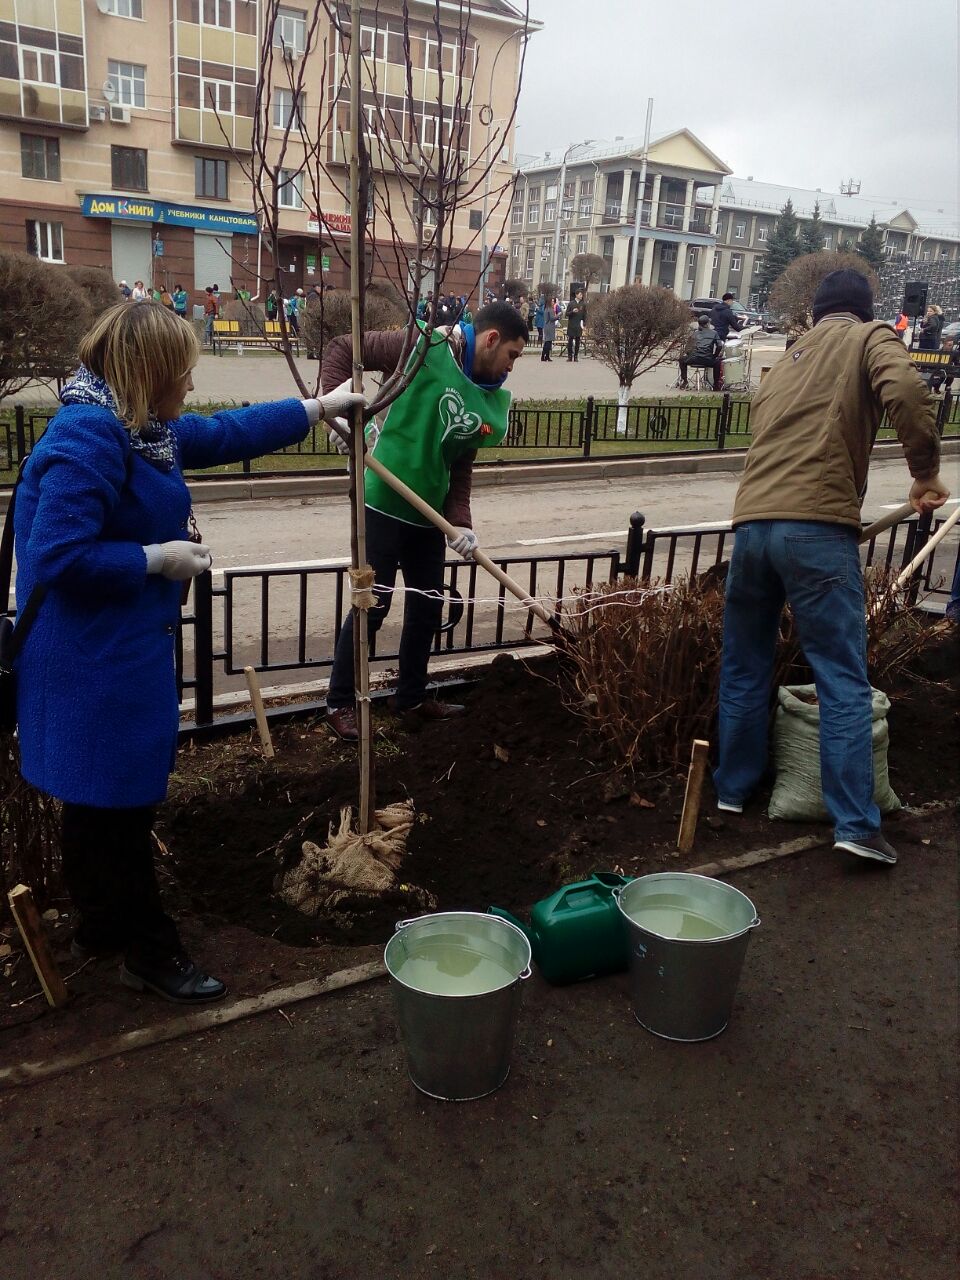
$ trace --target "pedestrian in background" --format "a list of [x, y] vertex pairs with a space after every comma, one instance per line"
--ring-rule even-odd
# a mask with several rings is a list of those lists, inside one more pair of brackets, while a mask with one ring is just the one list
[[534, 325], [537, 335], [537, 344], [542, 346], [543, 340], [544, 321], [546, 306], [546, 299], [541, 295], [538, 299], [534, 314]]
[[176, 283], [174, 289], [172, 297], [175, 312], [181, 319], [186, 319], [188, 303], [188, 294], [181, 284]]
[[871, 286], [859, 272], [847, 269], [828, 273], [814, 295], [812, 329], [799, 337], [788, 356], [776, 363], [754, 395], [750, 417], [752, 438], [734, 508], [735, 543], [726, 583], [719, 707], [719, 756], [714, 778], [720, 809], [739, 813], [759, 784], [766, 767], [772, 673], [782, 610], [789, 603], [802, 652], [813, 672], [820, 712], [820, 769], [824, 801], [834, 824], [834, 848], [877, 863], [894, 864], [898, 856], [881, 831], [879, 810], [873, 799], [872, 693], [867, 672], [864, 589], [858, 541], [871, 450], [884, 414], [896, 430], [913, 480], [908, 498], [918, 514], [940, 507], [949, 495], [939, 476], [940, 446], [934, 402], [889, 325], [874, 321]]
[[207, 286], [205, 290], [204, 307], [204, 343], [209, 346], [213, 345], [214, 323], [219, 316], [219, 304], [212, 286]]
[[118, 287], [121, 295], [124, 300], [129, 300], [132, 295], [132, 291], [125, 280], [121, 280]]
[[22, 473], [15, 510], [18, 612], [37, 589], [43, 595], [16, 663], [18, 733], [23, 778], [62, 803], [62, 872], [79, 920], [72, 951], [80, 958], [121, 951], [123, 983], [186, 1005], [219, 999], [227, 988], [189, 959], [173, 921], [163, 908], [153, 865], [153, 822], [174, 762], [179, 724], [175, 647], [183, 584], [211, 567], [209, 548], [188, 538], [191, 500], [182, 472], [254, 458], [300, 441], [319, 418], [342, 414], [364, 399], [342, 388], [319, 400], [288, 399], [212, 415], [180, 414], [200, 352], [194, 330], [165, 309], [145, 302], [119, 304], [101, 315], [80, 343], [81, 369], [60, 395], [63, 405], [34, 447]]
[[542, 330], [542, 343], [541, 362], [550, 362], [552, 358], [551, 354], [552, 346], [556, 336], [557, 320], [557, 311], [554, 299], [544, 307]]
[[578, 291], [566, 314], [567, 330], [567, 362], [577, 362], [587, 313], [582, 291]]
[[926, 310], [925, 314], [919, 325], [919, 337], [916, 345], [918, 350], [937, 351], [940, 347], [940, 337], [944, 322], [942, 309], [936, 305], [930, 305]]

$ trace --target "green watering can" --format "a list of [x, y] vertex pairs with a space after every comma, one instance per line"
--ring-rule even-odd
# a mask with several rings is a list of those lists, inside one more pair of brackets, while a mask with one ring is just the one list
[[614, 873], [592, 874], [589, 879], [566, 886], [532, 906], [530, 926], [525, 925], [506, 910], [491, 905], [487, 912], [506, 920], [520, 928], [530, 941], [534, 959], [546, 980], [556, 986], [627, 969], [629, 962], [628, 936], [612, 891], [629, 883], [630, 878]]

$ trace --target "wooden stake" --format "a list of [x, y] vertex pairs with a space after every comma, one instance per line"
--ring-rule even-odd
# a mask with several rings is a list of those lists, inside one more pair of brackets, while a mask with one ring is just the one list
[[8, 892], [10, 908], [48, 1003], [51, 1007], [58, 1008], [66, 1004], [70, 995], [54, 960], [30, 888], [20, 883]]
[[260, 738], [264, 757], [269, 759], [275, 757], [275, 752], [265, 711], [257, 674], [253, 667], [245, 666], [244, 672]]
[[709, 746], [707, 740], [694, 740], [692, 749], [677, 845], [680, 852], [689, 852], [693, 846], [707, 761]]
[[[353, 390], [361, 393], [363, 373], [362, 326], [364, 263], [364, 234], [366, 219], [366, 193], [361, 191], [360, 157], [363, 137], [360, 124], [361, 59], [360, 54], [361, 0], [351, 0], [350, 53], [350, 93], [349, 116], [351, 142], [349, 176], [349, 192], [351, 215], [350, 285], [351, 291], [351, 332], [353, 359]], [[371, 829], [375, 804], [372, 747], [372, 731], [369, 683], [368, 611], [352, 602], [354, 627], [354, 664], [357, 706], [360, 788], [358, 822], [359, 834], [367, 834]], [[358, 406], [353, 413], [350, 460], [351, 491], [351, 559], [353, 570], [366, 569], [364, 478], [365, 459], [363, 409]]]

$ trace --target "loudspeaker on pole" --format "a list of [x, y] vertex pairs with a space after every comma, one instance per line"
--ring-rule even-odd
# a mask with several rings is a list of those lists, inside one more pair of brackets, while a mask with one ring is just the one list
[[905, 315], [912, 318], [916, 318], [924, 315], [927, 306], [928, 282], [922, 281], [905, 282], [905, 289], [902, 310]]

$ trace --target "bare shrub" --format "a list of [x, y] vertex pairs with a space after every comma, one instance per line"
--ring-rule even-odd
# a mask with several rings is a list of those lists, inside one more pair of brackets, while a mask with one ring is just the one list
[[95, 318], [121, 300], [120, 293], [109, 272], [101, 268], [82, 266], [70, 266], [59, 269], [61, 276], [66, 273], [84, 294], [90, 309], [91, 318]]
[[[350, 296], [346, 291], [327, 289], [321, 299], [310, 299], [300, 318], [301, 334], [308, 350], [320, 350], [333, 337], [349, 333], [351, 328], [351, 311]], [[400, 329], [407, 323], [406, 303], [399, 303], [388, 295], [389, 286], [378, 288], [368, 286], [365, 300], [364, 327], [365, 332]]]
[[774, 282], [768, 305], [774, 313], [783, 316], [791, 334], [798, 335], [810, 329], [813, 323], [812, 312], [814, 294], [825, 276], [835, 270], [852, 269], [865, 276], [875, 295], [879, 288], [879, 281], [864, 258], [858, 254], [823, 251], [797, 257]]
[[591, 283], [605, 279], [609, 269], [606, 261], [601, 255], [593, 253], [582, 253], [574, 256], [570, 265], [572, 279], [583, 283], [585, 290], [589, 291]]
[[0, 398], [17, 392], [35, 382], [64, 377], [77, 366], [77, 343], [91, 322], [92, 314], [86, 295], [62, 269], [46, 264], [27, 254], [0, 252], [0, 296], [4, 301], [0, 314]]

